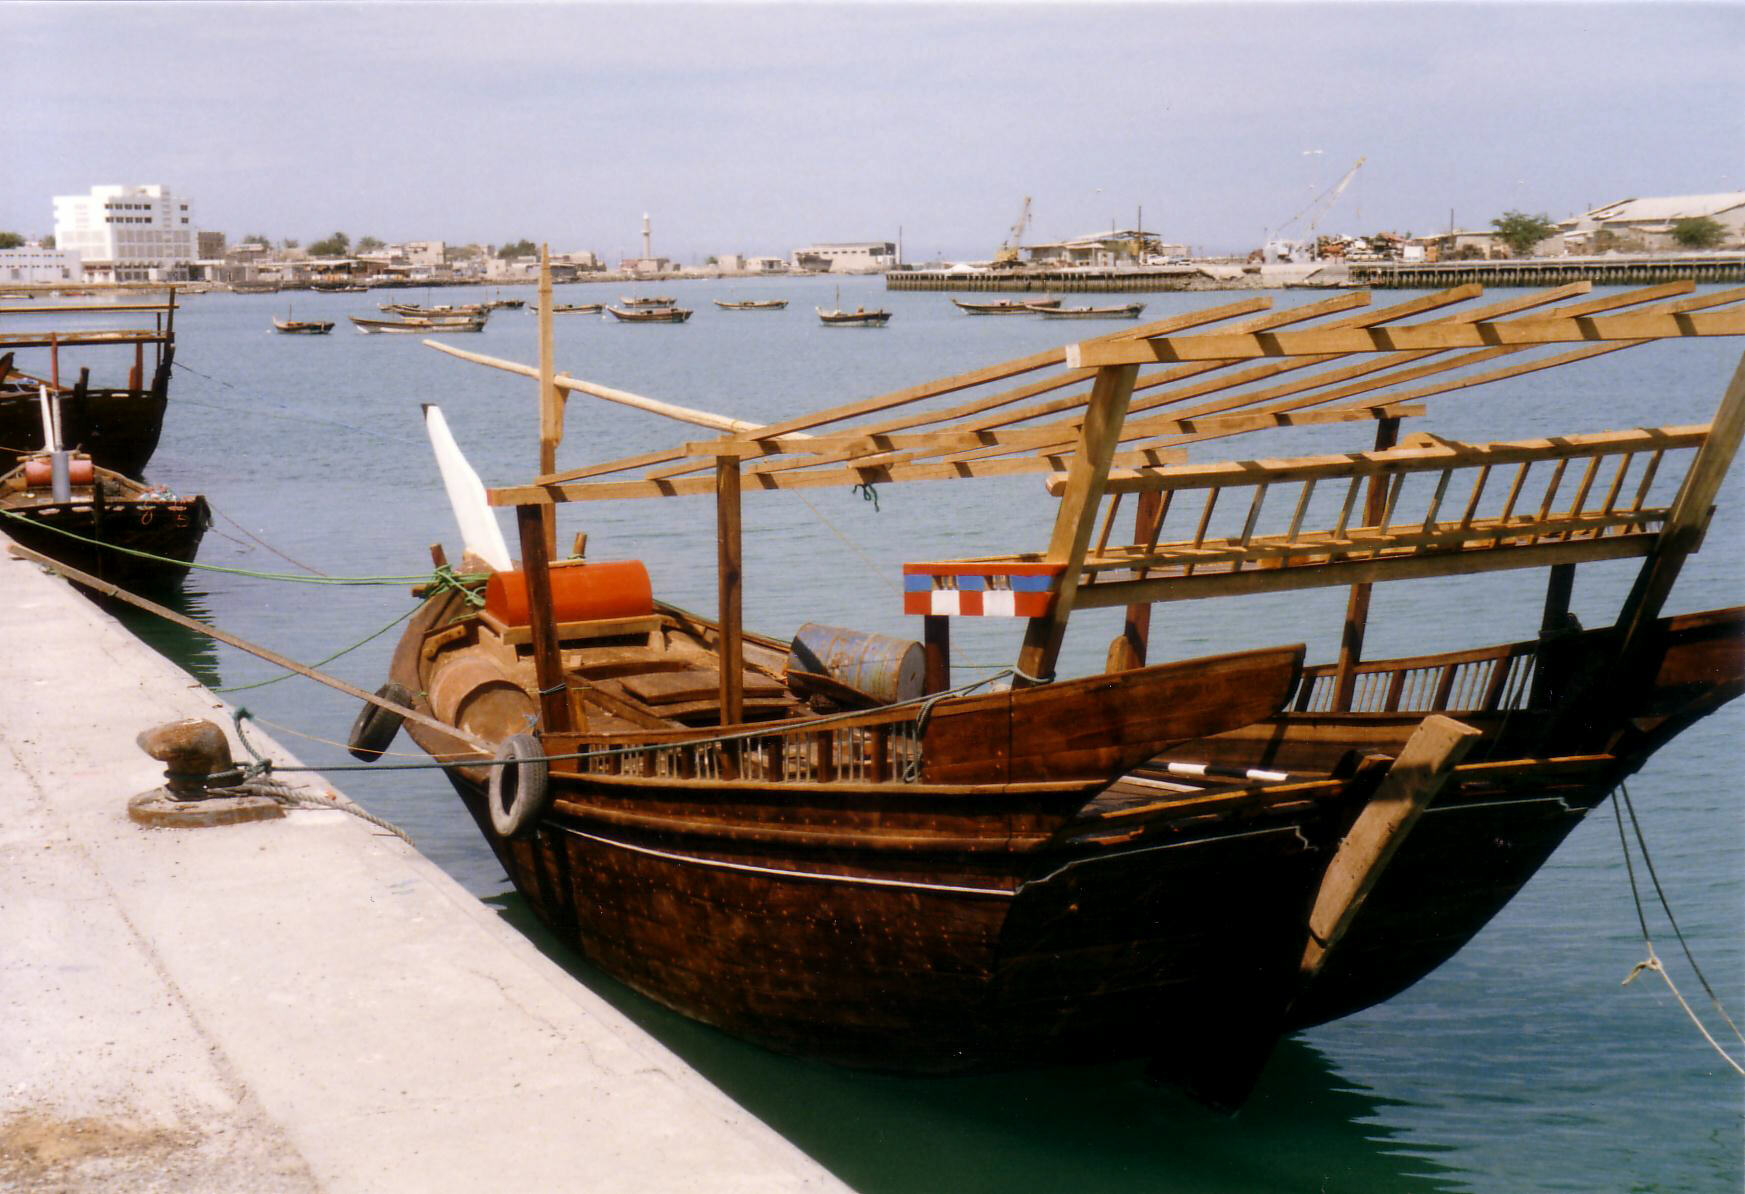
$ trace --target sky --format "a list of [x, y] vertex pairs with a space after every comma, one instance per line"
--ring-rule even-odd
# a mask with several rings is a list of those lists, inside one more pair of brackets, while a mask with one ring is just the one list
[[[1481, 228], [1510, 208], [1562, 218], [1623, 197], [1745, 191], [1745, 3], [1669, 4], [795, 4], [92, 4], [0, 2], [0, 43], [7, 47], [0, 116], [0, 230], [52, 233], [52, 197], [111, 183], [158, 183], [192, 199], [201, 228], [308, 241], [330, 234], [497, 244], [524, 238], [616, 259], [639, 252], [642, 213], [652, 217], [655, 253], [689, 264], [721, 252], [780, 256], [805, 243], [900, 240], [906, 261], [991, 257], [1031, 197], [1030, 244], [1134, 224], [1203, 252], [1246, 251], [1281, 231], [1432, 233], [1450, 225]], [[1310, 209], [1362, 157], [1363, 165], [1336, 200]]]

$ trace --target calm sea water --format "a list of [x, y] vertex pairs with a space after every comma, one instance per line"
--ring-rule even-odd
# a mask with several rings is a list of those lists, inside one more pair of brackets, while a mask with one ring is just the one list
[[[409, 830], [421, 849], [749, 1108], [863, 1191], [1715, 1191], [1740, 1189], [1744, 1084], [1709, 1050], [1656, 977], [1619, 985], [1644, 952], [1609, 805], [1590, 818], [1506, 911], [1451, 963], [1390, 1003], [1285, 1042], [1242, 1115], [1227, 1120], [1143, 1081], [1137, 1065], [938, 1081], [869, 1076], [775, 1056], [673, 1016], [593, 973], [540, 933], [443, 780], [435, 772], [331, 772], [348, 794]], [[179, 365], [152, 481], [208, 496], [218, 514], [201, 562], [256, 571], [344, 576], [422, 573], [432, 542], [460, 549], [420, 422], [419, 404], [437, 402], [486, 483], [520, 482], [535, 472], [537, 415], [533, 382], [451, 359], [410, 338], [352, 335], [343, 316], [375, 313], [374, 295], [197, 296], [178, 313]], [[1110, 329], [959, 315], [942, 294], [886, 294], [877, 280], [659, 284], [697, 312], [688, 325], [639, 327], [559, 315], [558, 368], [611, 386], [760, 421], [867, 396]], [[896, 590], [901, 561], [1041, 548], [1052, 506], [1034, 478], [992, 484], [883, 486], [875, 504], [845, 489], [746, 497], [746, 625], [784, 637], [807, 619], [914, 637]], [[1745, 817], [1740, 808], [1744, 702], [1690, 730], [1630, 784], [1673, 908], [1714, 987], [1737, 1017], [1745, 1011]], [[1531, 378], [1436, 399], [1426, 428], [1468, 440], [1707, 420], [1740, 352], [1737, 342], [1649, 346]], [[325, 587], [198, 572], [184, 586], [184, 609], [311, 664], [386, 628], [409, 607], [405, 588]], [[1544, 575], [1524, 573], [1379, 587], [1370, 624], [1371, 655], [1412, 654], [1529, 637], [1536, 629]], [[684, 500], [566, 507], [559, 542], [587, 529], [592, 558], [643, 558], [662, 597], [705, 611], [714, 605], [713, 503]], [[348, 698], [299, 679], [236, 691], [278, 675], [255, 658], [135, 619], [139, 631], [312, 762], [351, 762], [339, 749], [356, 710]], [[1157, 659], [1304, 640], [1313, 660], [1331, 659], [1345, 596], [1332, 591], [1157, 609], [1152, 640]], [[1670, 608], [1689, 611], [1745, 601], [1745, 490], [1736, 471], [1702, 552], [1687, 568]], [[571, 467], [709, 434], [576, 397], [559, 463]], [[1014, 659], [1019, 627], [962, 620], [954, 634], [962, 679]], [[1583, 568], [1573, 605], [1587, 626], [1608, 624], [1634, 573], [1629, 563]], [[531, 363], [536, 359], [534, 316], [502, 310], [481, 335], [450, 338], [456, 346]], [[1074, 620], [1062, 674], [1096, 670], [1120, 615], [1105, 610]], [[326, 666], [364, 689], [381, 684], [397, 631], [389, 630]], [[836, 305], [887, 305], [896, 315], [884, 330], [821, 328], [811, 307]], [[1650, 921], [1680, 989], [1707, 1006], [1662, 917]], [[341, 321], [327, 338], [276, 337], [268, 320], [284, 314]], [[1362, 428], [1318, 430], [1285, 451], [1367, 447]], [[784, 312], [719, 312], [711, 298], [789, 297]], [[1146, 318], [1243, 296], [1150, 296]], [[568, 287], [559, 301], [611, 299], [625, 288]], [[472, 302], [489, 292], [441, 290], [430, 301]], [[1319, 296], [1273, 291], [1280, 307]]]

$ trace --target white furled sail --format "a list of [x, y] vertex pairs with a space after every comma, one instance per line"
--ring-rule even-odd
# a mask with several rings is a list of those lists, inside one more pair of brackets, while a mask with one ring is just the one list
[[461, 532], [465, 551], [483, 560], [494, 570], [508, 572], [514, 568], [506, 542], [487, 499], [482, 481], [470, 465], [453, 437], [439, 408], [431, 403], [422, 407], [442, 479]]

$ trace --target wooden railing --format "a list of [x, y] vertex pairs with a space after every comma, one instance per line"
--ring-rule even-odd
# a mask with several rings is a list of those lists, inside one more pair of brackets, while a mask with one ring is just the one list
[[1332, 712], [1487, 712], [1525, 707], [1529, 699], [1536, 662], [1536, 643], [1520, 643], [1448, 655], [1384, 661], [1353, 667], [1353, 690], [1348, 708], [1337, 709], [1337, 664], [1306, 666], [1290, 707], [1293, 711], [1313, 713]]
[[[1709, 429], [1701, 424], [1479, 445], [1419, 436], [1394, 449], [1330, 456], [1115, 471], [1108, 479], [1109, 508], [1102, 541], [1086, 556], [1075, 605], [1080, 608], [1462, 573], [1645, 555], [1666, 520], [1668, 506], [1649, 503], [1667, 453], [1701, 447]], [[1111, 547], [1106, 540], [1120, 494], [1160, 492], [1162, 505], [1144, 541]], [[1306, 529], [1317, 491], [1330, 486], [1340, 505], [1330, 528]], [[1227, 514], [1247, 508], [1238, 528], [1224, 535], [1211, 532], [1222, 500]], [[1363, 495], [1371, 485], [1381, 486], [1380, 516], [1365, 526]], [[1277, 490], [1294, 494], [1289, 507], [1268, 508], [1267, 499]], [[1173, 514], [1185, 537], [1162, 539]], [[1534, 467], [1549, 465], [1541, 491]], [[1411, 477], [1434, 477], [1408, 491]], [[1058, 474], [1050, 488], [1059, 493], [1065, 480]]]

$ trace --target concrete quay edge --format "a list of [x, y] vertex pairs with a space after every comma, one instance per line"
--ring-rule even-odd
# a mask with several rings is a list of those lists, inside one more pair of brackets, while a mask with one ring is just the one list
[[838, 1191], [847, 1187], [556, 965], [442, 871], [396, 837], [338, 810], [291, 811], [282, 820], [190, 830], [142, 829], [126, 819], [126, 799], [161, 783], [161, 767], [133, 743], [140, 729], [186, 716], [229, 724], [228, 707], [65, 583], [7, 553], [0, 534], [0, 1024], [0, 1187], [19, 1190], [330, 1191]]

